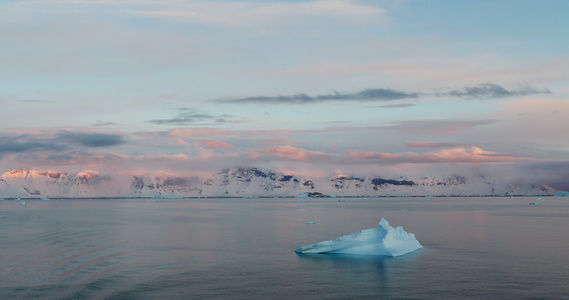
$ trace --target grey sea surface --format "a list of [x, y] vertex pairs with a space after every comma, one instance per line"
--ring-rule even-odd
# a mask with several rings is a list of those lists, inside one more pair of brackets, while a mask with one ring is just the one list
[[[25, 200], [25, 204], [14, 200], [0, 201], [0, 299], [376, 299], [569, 299], [569, 199], [561, 197], [487, 197], [462, 197], [418, 198], [399, 197], [395, 198], [236, 199], [79, 199]], [[298, 247], [334, 238], [376, 226], [383, 216], [393, 226], [403, 226], [407, 232], [414, 233], [424, 248], [400, 257], [384, 257], [337, 255], [301, 255], [293, 252]]]

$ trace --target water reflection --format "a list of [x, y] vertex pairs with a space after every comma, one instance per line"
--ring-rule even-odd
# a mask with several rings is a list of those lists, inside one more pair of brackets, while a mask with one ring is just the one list
[[366, 294], [373, 295], [382, 299], [395, 297], [402, 291], [406, 290], [415, 280], [413, 269], [415, 268], [415, 262], [422, 256], [423, 248], [403, 256], [395, 257], [363, 255], [333, 254], [302, 254], [296, 253], [297, 261], [301, 269], [306, 269], [313, 273], [317, 273], [319, 277], [317, 284], [330, 283], [335, 285], [339, 282], [343, 282], [347, 286], [360, 286], [362, 294]]
[[330, 267], [335, 268], [336, 271], [347, 270], [354, 271], [354, 269], [358, 269], [360, 271], [372, 271], [376, 273], [380, 279], [387, 279], [387, 267], [386, 262], [395, 258], [382, 256], [361, 256], [345, 254], [303, 254], [295, 253], [300, 260], [304, 260], [303, 264], [309, 262], [312, 264], [316, 263]]

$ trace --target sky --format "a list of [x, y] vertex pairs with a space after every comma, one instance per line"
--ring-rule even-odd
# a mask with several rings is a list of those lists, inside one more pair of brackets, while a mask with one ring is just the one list
[[569, 2], [561, 0], [446, 1], [442, 0], [208, 1], [180, 0], [3, 0], [0, 6], [0, 173], [20, 168], [72, 172], [91, 170], [106, 174], [125, 173], [140, 174], [207, 175], [232, 167], [255, 167], [308, 176], [339, 176], [362, 175], [449, 176], [455, 174], [486, 174], [509, 180], [521, 179], [562, 189], [569, 189], [569, 42], [567, 38]]

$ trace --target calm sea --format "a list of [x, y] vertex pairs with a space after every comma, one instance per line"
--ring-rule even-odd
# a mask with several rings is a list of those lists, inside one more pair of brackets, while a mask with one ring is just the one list
[[[0, 200], [0, 299], [360, 299], [569, 299], [569, 200], [563, 197], [471, 198], [401, 198], [260, 199], [158, 199], [154, 202], [143, 199], [91, 199], [25, 200], [25, 206], [14, 200]], [[383, 216], [393, 226], [403, 225], [406, 231], [414, 233], [425, 248], [396, 258], [322, 255], [298, 255], [293, 251], [298, 247], [352, 233], [358, 230], [375, 227]]]

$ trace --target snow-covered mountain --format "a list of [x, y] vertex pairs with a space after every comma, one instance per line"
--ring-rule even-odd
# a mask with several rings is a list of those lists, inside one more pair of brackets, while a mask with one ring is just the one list
[[275, 171], [262, 170], [255, 168], [234, 168], [222, 170], [209, 178], [136, 175], [137, 176], [103, 175], [93, 171], [84, 171], [76, 174], [47, 171], [15, 170], [4, 173], [0, 178], [0, 198], [83, 197], [217, 197], [294, 196], [305, 193], [321, 193], [325, 195], [350, 196], [392, 196], [407, 195], [412, 196], [435, 195], [549, 195], [557, 191], [543, 185], [534, 185], [521, 182], [502, 182], [486, 175], [468, 176], [454, 176], [447, 178], [407, 178], [403, 176], [395, 178], [386, 178], [379, 176], [364, 177], [344, 176], [329, 178], [307, 178]]
[[22, 170], [13, 170], [3, 174], [0, 178], [0, 197], [24, 197], [29, 198], [52, 197], [109, 197], [118, 195], [122, 195], [129, 192], [128, 188], [122, 188], [124, 180], [117, 180], [108, 176], [104, 176], [92, 171], [84, 171], [76, 174], [48, 171]]

